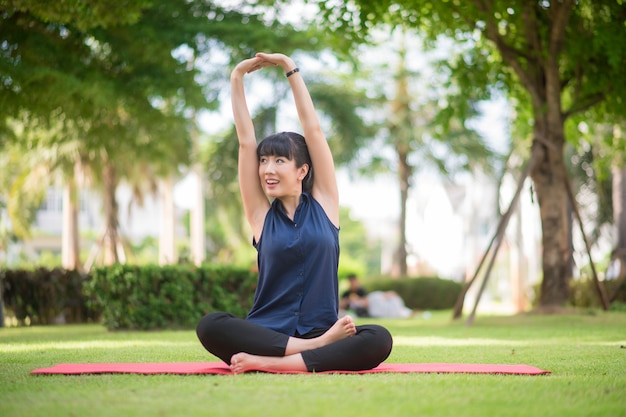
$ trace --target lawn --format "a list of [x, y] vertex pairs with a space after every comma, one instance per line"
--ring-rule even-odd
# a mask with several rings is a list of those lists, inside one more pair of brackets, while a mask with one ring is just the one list
[[274, 417], [365, 416], [474, 416], [478, 417], [501, 416], [626, 416], [626, 313], [586, 312], [580, 314], [540, 316], [530, 314], [511, 317], [478, 317], [470, 328], [462, 321], [452, 323], [450, 311], [406, 320], [375, 320], [388, 327], [394, 336], [394, 350], [387, 362], [445, 362], [526, 364], [552, 371], [551, 375], [539, 376], [443, 374], [293, 375], [279, 375], [254, 373], [232, 376], [121, 375], [35, 376], [28, 374], [33, 369], [69, 362], [150, 362], [217, 361], [201, 348], [193, 331], [110, 332], [100, 325], [77, 325], [0, 329], [0, 417], [55, 416], [270, 416]]

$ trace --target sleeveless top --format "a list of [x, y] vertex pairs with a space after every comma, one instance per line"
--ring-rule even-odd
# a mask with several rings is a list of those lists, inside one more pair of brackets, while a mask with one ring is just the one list
[[253, 242], [258, 254], [259, 277], [253, 305], [247, 317], [252, 322], [291, 336], [304, 334], [316, 328], [329, 328], [337, 321], [338, 303], [338, 281], [337, 274], [339, 255], [338, 228], [334, 226], [319, 203], [309, 193], [303, 193], [292, 221], [285, 212], [280, 201], [275, 198], [267, 214], [259, 242]]

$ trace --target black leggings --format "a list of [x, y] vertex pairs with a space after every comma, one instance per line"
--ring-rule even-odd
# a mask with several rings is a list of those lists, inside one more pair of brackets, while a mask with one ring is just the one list
[[[284, 356], [289, 336], [285, 334], [266, 328], [228, 313], [216, 312], [204, 316], [199, 323], [196, 330], [199, 340], [207, 351], [229, 364], [232, 356], [237, 353], [244, 352], [255, 355], [280, 357]], [[356, 335], [345, 338], [320, 348], [305, 351], [301, 354], [309, 372], [333, 370], [346, 370], [355, 371], [371, 369], [377, 366], [389, 356], [392, 348], [392, 336], [384, 327], [377, 325], [363, 325], [357, 327]], [[316, 329], [303, 335], [293, 336], [305, 339], [313, 338], [322, 335], [327, 329]]]

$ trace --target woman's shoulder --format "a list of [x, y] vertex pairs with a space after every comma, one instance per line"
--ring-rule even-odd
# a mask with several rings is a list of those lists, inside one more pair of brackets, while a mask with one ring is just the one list
[[307, 193], [307, 197], [303, 198], [302, 201], [306, 201], [307, 206], [306, 210], [310, 212], [315, 213], [315, 216], [325, 223], [329, 225], [335, 232], [339, 232], [339, 227], [332, 221], [325, 207], [312, 195]]

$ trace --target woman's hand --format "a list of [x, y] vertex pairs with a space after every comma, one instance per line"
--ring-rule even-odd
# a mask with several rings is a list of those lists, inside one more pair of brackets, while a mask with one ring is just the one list
[[231, 77], [243, 77], [246, 73], [250, 73], [270, 64], [266, 63], [261, 59], [257, 57], [252, 57], [254, 58], [245, 59], [235, 66], [231, 73]]
[[246, 59], [242, 61], [235, 67], [231, 73], [231, 77], [243, 77], [246, 73], [250, 73], [269, 66], [281, 66], [285, 72], [292, 70], [295, 66], [295, 65], [292, 59], [285, 55], [280, 53], [258, 53], [252, 58]]
[[287, 72], [295, 68], [295, 64], [293, 60], [287, 56], [283, 54], [279, 53], [257, 53], [254, 57], [261, 59], [269, 65], [276, 65], [281, 66], [284, 71]]

